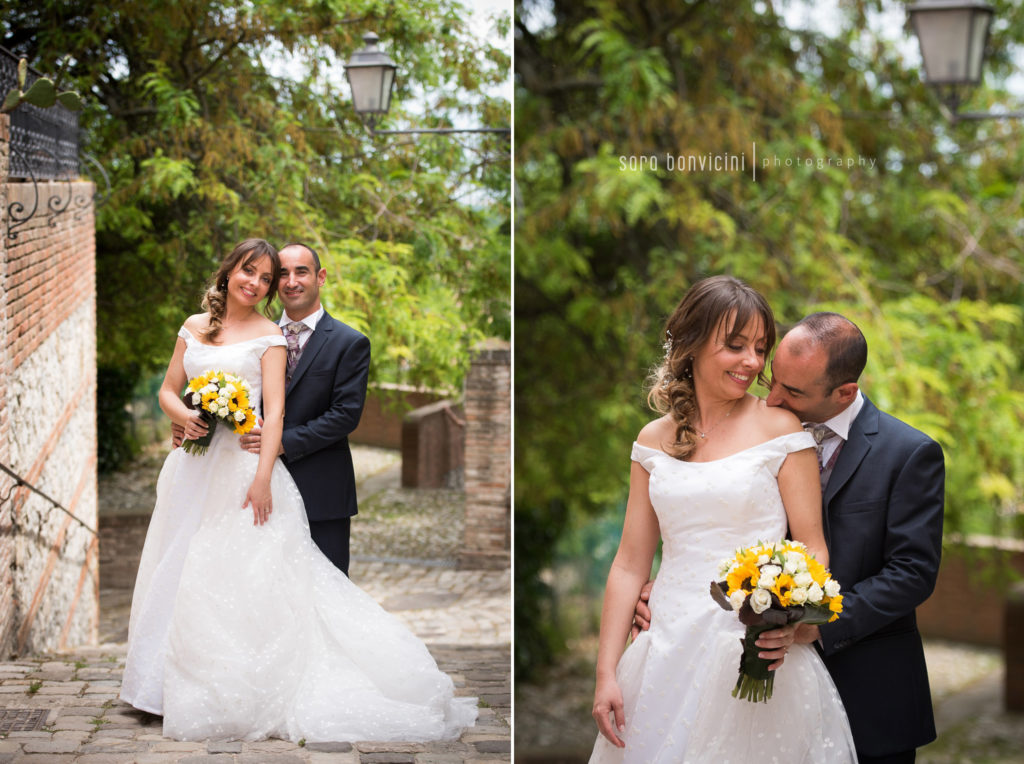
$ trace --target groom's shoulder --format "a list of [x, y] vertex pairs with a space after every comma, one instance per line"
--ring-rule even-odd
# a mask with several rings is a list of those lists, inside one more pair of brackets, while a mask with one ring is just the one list
[[358, 343], [364, 342], [369, 346], [369, 340], [367, 336], [353, 327], [335, 318], [325, 311], [320, 321], [332, 330], [331, 334], [336, 341], [348, 344], [355, 342]]
[[913, 448], [926, 444], [933, 444], [938, 445], [934, 439], [924, 432], [891, 414], [876, 408], [871, 404], [877, 413], [878, 431], [886, 439], [902, 443]]

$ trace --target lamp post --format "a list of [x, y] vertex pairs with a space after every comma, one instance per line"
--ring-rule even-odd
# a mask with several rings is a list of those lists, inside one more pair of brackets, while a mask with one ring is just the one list
[[907, 7], [910, 21], [919, 41], [925, 73], [925, 81], [934, 88], [945, 107], [952, 122], [969, 120], [1023, 118], [1024, 112], [993, 113], [958, 113], [957, 109], [970, 89], [979, 85], [993, 8], [981, 0], [923, 0]]
[[379, 116], [388, 113], [397, 67], [388, 54], [378, 48], [379, 37], [371, 31], [363, 36], [365, 47], [355, 52], [345, 66], [346, 73], [352, 92], [353, 106], [357, 113], [366, 120], [372, 135], [407, 134], [499, 133], [510, 134], [510, 128], [425, 128], [402, 130], [378, 130], [374, 127]]

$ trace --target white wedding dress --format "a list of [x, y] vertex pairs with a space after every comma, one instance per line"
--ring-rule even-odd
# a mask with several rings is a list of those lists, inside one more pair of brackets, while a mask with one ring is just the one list
[[591, 764], [708, 762], [714, 764], [778, 761], [788, 764], [819, 764], [857, 761], [844, 706], [823, 663], [811, 645], [794, 645], [776, 672], [773, 697], [766, 703], [753, 703], [730, 695], [737, 680], [744, 630], [735, 613], [723, 610], [710, 596], [710, 584], [717, 576], [719, 563], [743, 546], [785, 538], [788, 524], [777, 484], [777, 474], [788, 453], [815, 446], [810, 435], [802, 432], [783, 436], [711, 462], [683, 462], [657, 450], [634, 443], [631, 457], [650, 473], [649, 492], [662, 535], [662, 560], [650, 598], [652, 626], [627, 648], [618, 664], [617, 676], [624, 700], [626, 748], [616, 748], [599, 735], [590, 760]]
[[[277, 460], [272, 472], [272, 512], [268, 524], [254, 527], [252, 509], [241, 506], [257, 468], [258, 456], [242, 450], [231, 428], [217, 425], [208, 453], [196, 456], [177, 448], [168, 456], [158, 479], [156, 504], [148, 530], [133, 597], [121, 698], [139, 709], [162, 715], [164, 735], [181, 740], [282, 738], [294, 741], [422, 741], [456, 738], [477, 716], [476, 698], [455, 698], [452, 679], [440, 671], [423, 643], [329, 562], [311, 540], [302, 499], [286, 467]], [[264, 337], [222, 346], [204, 345], [183, 328], [178, 333], [187, 342], [183, 365], [189, 378], [213, 368], [246, 377], [252, 387], [251, 401], [261, 400], [261, 357], [269, 346], [286, 344], [283, 336]]]

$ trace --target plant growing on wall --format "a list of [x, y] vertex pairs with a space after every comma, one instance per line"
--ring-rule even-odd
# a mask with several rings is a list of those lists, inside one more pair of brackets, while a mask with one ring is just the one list
[[[7, 94], [0, 109], [0, 113], [10, 113], [24, 102], [42, 108], [50, 108], [59, 102], [63, 106], [72, 111], [80, 111], [82, 107], [81, 97], [75, 92], [70, 90], [59, 91], [60, 74], [55, 81], [45, 77], [38, 77], [26, 91], [26, 84], [28, 69], [27, 59], [20, 58], [17, 71], [18, 86], [10, 90]], [[65, 56], [65, 65], [68, 60]]]

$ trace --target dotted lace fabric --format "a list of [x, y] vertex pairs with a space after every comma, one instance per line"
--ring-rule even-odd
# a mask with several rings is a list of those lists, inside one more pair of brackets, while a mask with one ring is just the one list
[[810, 645], [794, 646], [776, 675], [773, 696], [765, 705], [731, 697], [737, 677], [744, 629], [735, 613], [724, 611], [710, 598], [709, 587], [722, 560], [731, 556], [739, 546], [783, 538], [788, 527], [776, 477], [788, 453], [815, 446], [809, 433], [792, 433], [712, 462], [682, 462], [658, 450], [634, 444], [631, 457], [650, 473], [650, 495], [660, 526], [663, 542], [662, 561], [650, 599], [653, 626], [626, 649], [616, 671], [624, 699], [626, 749], [617, 749], [599, 735], [590, 762], [598, 764], [652, 762], [713, 762], [717, 764], [779, 761], [790, 764], [856, 761], [848, 722], [836, 689], [816, 652]]
[[[218, 426], [206, 455], [191, 455], [178, 448], [169, 455], [158, 478], [156, 505], [148, 531], [134, 593], [121, 698], [137, 708], [164, 715], [164, 735], [178, 740], [283, 738], [294, 741], [423, 741], [455, 738], [476, 720], [476, 698], [455, 698], [452, 679], [438, 669], [426, 646], [399, 620], [388, 613], [332, 565], [311, 540], [301, 496], [282, 462], [275, 462], [272, 477], [273, 510], [268, 524], [254, 527], [251, 508], [241, 507], [259, 458], [242, 450], [231, 429]], [[285, 345], [284, 337], [266, 337], [218, 347], [201, 344], [183, 328], [179, 334], [186, 340], [185, 368], [189, 378], [210, 368], [243, 375], [253, 387], [253, 400], [258, 402], [261, 388], [260, 358], [269, 346]]]

